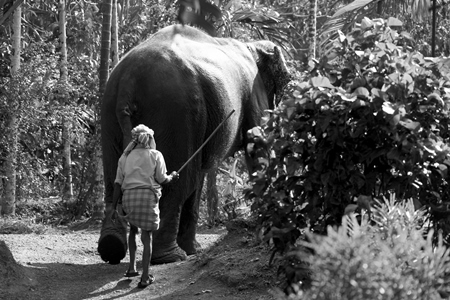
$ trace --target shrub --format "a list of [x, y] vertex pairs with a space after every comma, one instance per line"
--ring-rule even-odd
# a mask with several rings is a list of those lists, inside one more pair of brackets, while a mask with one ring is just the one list
[[0, 234], [29, 234], [33, 233], [38, 234], [43, 234], [48, 232], [48, 227], [42, 224], [38, 224], [33, 220], [28, 218], [24, 219], [10, 218], [5, 217], [5, 218], [0, 219]]
[[[243, 189], [250, 187], [247, 183], [248, 173], [244, 160], [243, 151], [239, 151], [235, 155], [224, 160], [216, 171], [216, 179], [215, 184], [216, 190], [207, 190], [210, 188], [208, 183], [203, 185], [200, 207], [199, 208], [199, 215], [200, 223], [205, 223], [211, 226], [238, 218], [248, 217], [250, 214], [250, 201], [243, 196]], [[218, 198], [214, 204], [214, 192]], [[207, 182], [209, 177], [207, 175], [205, 181]]]
[[[17, 180], [16, 197], [18, 201], [58, 195], [64, 184], [66, 179], [62, 171], [63, 160], [62, 155], [63, 144], [61, 132], [63, 119], [71, 122], [71, 150], [73, 182], [75, 197], [82, 198], [87, 192], [86, 183], [92, 173], [93, 131], [94, 127], [93, 104], [98, 101], [96, 93], [94, 92], [97, 79], [88, 58], [83, 56], [71, 57], [69, 69], [71, 90], [66, 98], [62, 98], [62, 88], [58, 81], [59, 76], [58, 59], [59, 55], [54, 53], [54, 44], [42, 42], [29, 44], [22, 52], [23, 61], [16, 80], [10, 77], [0, 78], [1, 89], [0, 94], [0, 167], [8, 151], [7, 135], [9, 126], [6, 122], [9, 115], [16, 115], [18, 124], [17, 147]], [[0, 179], [5, 176], [0, 168]], [[76, 208], [85, 208], [79, 203]]]
[[[297, 75], [297, 79], [291, 83], [282, 103], [271, 114], [262, 127], [252, 129], [248, 134], [255, 141], [246, 148], [260, 167], [254, 175], [252, 189], [247, 192], [247, 197], [253, 200], [253, 210], [258, 217], [266, 240], [274, 240], [275, 250], [281, 253], [288, 252], [300, 236], [303, 229], [308, 227], [312, 232], [326, 234], [328, 225], [339, 225], [348, 206], [368, 208], [372, 198], [395, 193], [398, 201], [414, 198], [417, 206], [424, 206], [437, 230], [443, 230], [446, 239], [448, 231], [446, 221], [449, 211], [447, 207], [449, 195], [448, 183], [449, 125], [450, 85], [447, 71], [449, 59], [428, 60], [413, 49], [413, 42], [407, 33], [397, 31], [389, 27], [391, 21], [375, 20], [366, 22], [347, 36], [342, 35], [335, 41], [333, 49], [312, 66], [310, 72]], [[392, 24], [398, 25], [398, 20]]]
[[307, 261], [312, 271], [312, 282], [310, 288], [305, 290], [296, 289], [297, 293], [292, 293], [289, 297], [281, 296], [286, 299], [321, 299], [325, 300], [354, 299], [398, 299], [436, 300], [449, 294], [450, 290], [447, 284], [446, 274], [450, 271], [450, 264], [449, 250], [442, 244], [442, 237], [435, 247], [432, 241], [432, 231], [426, 234], [422, 228], [421, 223], [425, 214], [423, 210], [415, 211], [412, 201], [397, 204], [393, 197], [380, 203], [374, 212], [375, 225], [370, 225], [367, 216], [360, 223], [355, 214], [343, 217], [342, 226], [337, 228], [327, 227], [327, 237], [308, 232], [310, 242], [301, 243], [306, 247], [313, 250], [313, 255], [297, 252], [290, 254], [300, 260]]

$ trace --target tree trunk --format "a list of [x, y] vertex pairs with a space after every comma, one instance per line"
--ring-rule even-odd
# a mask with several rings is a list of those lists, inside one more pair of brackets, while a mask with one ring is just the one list
[[101, 147], [100, 105], [103, 96], [106, 84], [109, 74], [109, 60], [111, 40], [111, 24], [112, 4], [112, 0], [105, 0], [102, 6], [103, 8], [103, 16], [102, 29], [100, 58], [99, 81], [99, 102], [96, 106], [96, 114], [97, 118], [96, 123], [96, 136], [95, 159], [96, 183], [93, 190], [94, 204], [94, 209], [93, 218], [103, 218], [104, 214], [103, 212], [105, 207], [103, 199], [104, 197], [104, 187]]
[[63, 196], [63, 200], [67, 203], [72, 203], [73, 199], [73, 191], [71, 161], [71, 133], [70, 135], [71, 126], [70, 121], [65, 117], [63, 117], [62, 122], [62, 131], [63, 153], [63, 172], [65, 180], [64, 179]]
[[124, 0], [119, 0], [118, 2], [117, 0], [118, 10], [117, 8], [118, 14], [118, 27], [123, 26], [124, 16], [123, 11], [124, 13]]
[[[17, 151], [17, 140], [18, 130], [17, 109], [18, 103], [15, 102], [19, 99], [10, 99], [11, 103], [11, 109], [7, 117], [8, 119], [8, 130], [7, 135], [8, 151], [4, 165], [6, 177], [6, 180], [4, 186], [4, 196], [1, 207], [1, 215], [15, 215], [16, 191], [16, 173]], [[17, 78], [20, 67], [21, 43], [21, 6], [18, 6], [14, 12], [13, 16], [12, 37], [11, 77], [11, 81], [20, 80]]]
[[117, 64], [119, 60], [119, 54], [118, 33], [118, 16], [117, 12], [118, 6], [117, 0], [113, 0], [112, 7], [112, 13], [111, 34], [111, 59], [112, 57], [111, 67], [114, 68]]
[[309, 49], [309, 59], [314, 59], [316, 58], [316, 54], [317, 24], [317, 0], [310, 0], [309, 18], [309, 44], [310, 42]]
[[124, 2], [123, 7], [122, 5], [123, 9], [122, 7], [123, 12], [122, 15], [123, 20], [124, 24], [126, 19], [127, 20], [130, 4], [129, 0], [123, 0]]
[[436, 29], [437, 23], [436, 25], [437, 11], [437, 7], [436, 0], [432, 0], [432, 29], [431, 48], [431, 56], [434, 57], [436, 56]]
[[[95, 155], [94, 159], [95, 163], [95, 168], [94, 170], [96, 175], [95, 177], [95, 181], [92, 194], [94, 203], [93, 208], [93, 219], [103, 219], [104, 217], [105, 204], [104, 203], [104, 181], [103, 170], [102, 155], [100, 143], [101, 142], [100, 135], [100, 130], [97, 131], [96, 138], [97, 142], [95, 148]], [[100, 128], [99, 121], [97, 121], [97, 128]]]
[[6, 1], [7, 0], [0, 0], [0, 20], [2, 19], [4, 15], [4, 10], [3, 12], [4, 5]]
[[66, 31], [66, 21], [65, 0], [59, 0], [59, 8], [58, 6], [59, 14], [59, 35], [60, 57], [60, 82], [66, 84], [68, 80], [67, 59], [67, 54]]
[[218, 171], [218, 168], [213, 168], [207, 172], [207, 186], [206, 193], [207, 203], [208, 221], [208, 225], [213, 226], [215, 225], [215, 222], [218, 214], [218, 210], [219, 200], [216, 180]]
[[16, 115], [16, 111], [11, 111], [8, 117], [8, 144], [9, 144], [7, 157], [4, 166], [5, 171], [6, 175], [6, 180], [4, 183], [4, 198], [2, 202], [1, 209], [2, 209], [1, 214], [8, 216], [15, 214], [16, 200], [16, 174], [17, 152], [17, 140], [18, 128]]
[[[60, 85], [62, 90], [60, 102], [63, 107], [68, 100], [69, 94], [67, 61], [66, 24], [66, 7], [65, 0], [59, 0], [59, 25], [60, 65]], [[62, 195], [64, 201], [71, 204], [73, 200], [72, 174], [71, 165], [71, 141], [70, 128], [71, 130], [70, 120], [63, 116], [62, 121], [62, 131], [63, 153], [63, 165], [64, 183]]]
[[105, 0], [102, 6], [103, 10], [103, 17], [102, 28], [101, 43], [99, 77], [99, 84], [100, 100], [103, 95], [108, 77], [109, 77], [109, 65], [111, 42], [111, 24], [112, 4], [112, 0]]
[[377, 12], [378, 16], [381, 16], [382, 15], [383, 1], [384, 0], [380, 0], [379, 2], [378, 0], [377, 7]]

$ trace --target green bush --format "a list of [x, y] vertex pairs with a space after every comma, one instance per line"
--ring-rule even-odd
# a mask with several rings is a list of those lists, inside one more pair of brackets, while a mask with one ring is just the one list
[[5, 217], [0, 219], [0, 234], [32, 234], [30, 233], [39, 234], [46, 234], [49, 230], [48, 226], [41, 224], [36, 223], [35, 220], [28, 218], [23, 219], [19, 218], [11, 218]]
[[300, 251], [290, 253], [299, 261], [306, 261], [312, 273], [312, 281], [309, 288], [302, 290], [298, 286], [289, 297], [278, 295], [285, 299], [311, 299], [334, 300], [362, 299], [373, 300], [377, 299], [414, 300], [433, 300], [445, 298], [449, 294], [450, 290], [446, 276], [450, 270], [450, 262], [449, 251], [442, 243], [441, 238], [435, 247], [432, 241], [433, 231], [426, 234], [422, 228], [421, 223], [424, 219], [425, 211], [415, 211], [412, 201], [404, 202], [400, 204], [396, 203], [393, 197], [381, 203], [374, 211], [374, 225], [369, 224], [367, 214], [360, 222], [354, 214], [343, 217], [342, 225], [338, 228], [327, 227], [327, 237], [308, 232], [309, 242], [301, 243], [304, 247], [312, 249], [313, 255]]
[[251, 203], [243, 195], [243, 191], [249, 187], [248, 180], [248, 172], [245, 163], [243, 152], [239, 151], [232, 156], [224, 160], [218, 168], [216, 174], [217, 174], [215, 183], [217, 199], [217, 209], [213, 211], [211, 206], [214, 206], [213, 199], [214, 195], [208, 193], [212, 193], [215, 191], [208, 191], [208, 176], [206, 176], [206, 182], [203, 186], [201, 201], [199, 209], [199, 224], [211, 226], [238, 218], [244, 218], [249, 216], [251, 212], [250, 209]]
[[[2, 87], [0, 93], [0, 167], [8, 152], [8, 115], [17, 115], [18, 132], [17, 139], [16, 197], [18, 202], [41, 197], [45, 198], [59, 195], [66, 179], [62, 172], [63, 160], [62, 122], [67, 119], [71, 125], [71, 150], [73, 185], [76, 198], [81, 199], [89, 194], [88, 184], [93, 173], [91, 160], [93, 156], [94, 138], [94, 124], [93, 105], [98, 101], [98, 96], [95, 92], [97, 79], [93, 71], [94, 67], [90, 65], [87, 56], [69, 57], [70, 89], [69, 94], [65, 99], [61, 95], [62, 88], [59, 82], [58, 54], [54, 52], [55, 45], [51, 43], [38, 42], [29, 44], [22, 51], [23, 60], [18, 74], [14, 79], [10, 77], [0, 77], [0, 83]], [[0, 168], [0, 180], [7, 175]], [[79, 199], [76, 209], [84, 208]]]
[[313, 232], [325, 234], [328, 225], [339, 225], [346, 208], [352, 205], [358, 208], [368, 208], [371, 197], [380, 197], [395, 192], [398, 201], [414, 198], [418, 207], [423, 206], [429, 212], [436, 230], [443, 230], [445, 239], [449, 231], [446, 221], [449, 211], [447, 207], [449, 196], [448, 180], [449, 154], [449, 126], [450, 84], [448, 76], [449, 60], [444, 58], [430, 60], [413, 50], [414, 43], [406, 33], [392, 29], [389, 22], [397, 26], [400, 22], [392, 19], [388, 21], [378, 20], [366, 22], [347, 36], [342, 35], [335, 41], [333, 49], [313, 65], [308, 73], [298, 74], [297, 79], [291, 83], [282, 103], [274, 110], [261, 128], [255, 128], [247, 133], [254, 140], [246, 149], [260, 168], [254, 175], [252, 189], [247, 192], [247, 197], [253, 200], [253, 210], [258, 217], [266, 240], [274, 240], [275, 251], [286, 253], [295, 244], [303, 229], [309, 227]]

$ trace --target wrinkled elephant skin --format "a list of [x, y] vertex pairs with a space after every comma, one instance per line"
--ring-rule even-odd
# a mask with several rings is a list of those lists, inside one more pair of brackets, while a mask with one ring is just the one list
[[244, 148], [247, 130], [259, 124], [265, 110], [273, 108], [276, 97], [290, 79], [280, 49], [268, 41], [245, 43], [232, 39], [214, 38], [198, 30], [187, 26], [175, 25], [164, 28], [126, 54], [114, 69], [108, 81], [101, 108], [101, 126], [106, 206], [110, 207], [118, 159], [131, 138], [131, 128], [142, 123], [154, 130], [157, 149], [163, 153], [169, 173], [180, 168], [202, 144], [234, 108], [235, 112], [193, 160], [183, 170], [178, 181], [164, 186], [160, 204], [161, 218], [160, 229], [154, 233], [152, 263], [166, 263], [186, 259], [186, 254], [195, 254], [197, 243], [195, 239], [200, 194], [204, 176], [202, 172], [218, 164], [222, 159], [240, 149]]

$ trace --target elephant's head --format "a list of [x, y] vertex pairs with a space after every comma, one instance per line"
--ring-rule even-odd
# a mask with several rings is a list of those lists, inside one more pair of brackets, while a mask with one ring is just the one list
[[[280, 48], [270, 41], [259, 41], [257, 42], [248, 43], [247, 46], [251, 53], [258, 67], [258, 72], [266, 91], [269, 109], [273, 109], [281, 101], [285, 87], [290, 82], [292, 78], [287, 68], [285, 60]], [[250, 176], [259, 168], [259, 164], [253, 150], [256, 150], [255, 145], [254, 136], [247, 134], [244, 139], [244, 143], [246, 146], [246, 163]], [[252, 132], [251, 127], [249, 131]]]
[[283, 91], [287, 84], [291, 81], [292, 77], [287, 68], [285, 59], [281, 51], [281, 48], [269, 41], [256, 41], [258, 42], [249, 43], [248, 48], [252, 54], [255, 60], [259, 70], [259, 73], [265, 85], [269, 101], [274, 101], [274, 103], [270, 103], [271, 106], [276, 105], [280, 102], [283, 94]]

